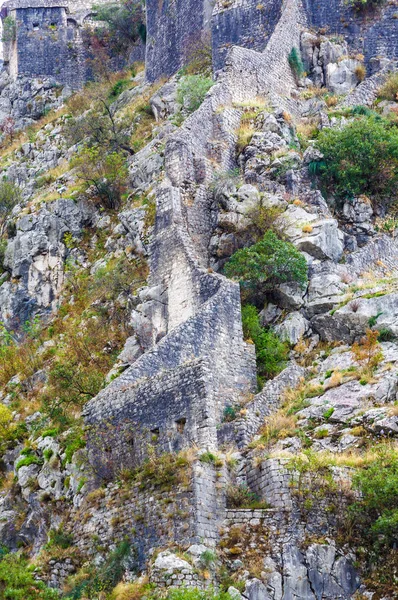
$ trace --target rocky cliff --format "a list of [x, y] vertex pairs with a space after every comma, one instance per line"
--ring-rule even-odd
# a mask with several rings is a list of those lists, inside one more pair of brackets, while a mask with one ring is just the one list
[[73, 94], [54, 79], [32, 79], [2, 71], [0, 105], [4, 125], [0, 153], [0, 451], [2, 455], [0, 501], [0, 598], [41, 598], [235, 600], [393, 599], [397, 597], [398, 397], [396, 193], [398, 176], [398, 139], [397, 18], [393, 3], [312, 3], [307, 1], [184, 3], [147, 1], [147, 63], [119, 73], [102, 71], [90, 85]]

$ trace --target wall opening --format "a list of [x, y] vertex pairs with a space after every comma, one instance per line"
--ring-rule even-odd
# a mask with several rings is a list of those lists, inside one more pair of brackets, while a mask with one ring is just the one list
[[175, 421], [178, 433], [183, 434], [186, 424], [186, 418], [181, 418]]
[[40, 28], [40, 24], [38, 22], [34, 22], [32, 26], [33, 28], [33, 30], [38, 30]]

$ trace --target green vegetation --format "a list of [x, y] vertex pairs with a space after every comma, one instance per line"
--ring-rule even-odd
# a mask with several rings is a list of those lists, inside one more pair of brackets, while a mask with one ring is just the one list
[[166, 597], [167, 600], [231, 600], [231, 596], [226, 592], [217, 592], [211, 588], [205, 590], [201, 590], [197, 588], [183, 588], [179, 589], [170, 589]]
[[379, 91], [378, 96], [381, 100], [396, 101], [398, 100], [398, 71], [390, 75], [385, 83]]
[[142, 466], [133, 473], [133, 480], [139, 481], [142, 489], [152, 486], [164, 489], [169, 490], [179, 484], [183, 484], [187, 482], [187, 476], [190, 463], [190, 458], [188, 452], [182, 452], [178, 454], [168, 453], [157, 455], [154, 448], [150, 446], [148, 450], [149, 456]]
[[48, 589], [45, 584], [35, 579], [34, 574], [34, 566], [30, 565], [25, 557], [19, 554], [10, 554], [0, 557], [0, 597], [5, 600], [54, 600], [60, 597], [55, 590]]
[[358, 529], [363, 525], [366, 536], [370, 539], [376, 553], [382, 548], [389, 548], [398, 541], [398, 510], [397, 506], [398, 488], [398, 451], [392, 447], [386, 446], [381, 448], [375, 460], [365, 468], [358, 470], [354, 478], [354, 487], [361, 492], [361, 498], [351, 508], [357, 522]]
[[226, 494], [227, 506], [230, 508], [255, 509], [264, 509], [269, 507], [264, 501], [260, 500], [259, 496], [253, 492], [249, 490], [246, 486], [242, 485], [232, 485], [232, 484], [227, 487]]
[[57, 529], [50, 530], [48, 543], [46, 545], [46, 549], [55, 548], [65, 549], [70, 548], [73, 544], [73, 536], [64, 532], [62, 528]]
[[134, 43], [140, 38], [145, 44], [146, 38], [146, 31], [144, 10], [143, 10], [145, 2], [141, 0], [121, 0], [121, 2], [116, 2], [105, 5], [94, 5], [93, 9], [96, 13], [95, 18], [98, 22], [99, 26], [96, 31], [96, 35], [103, 41], [106, 41], [112, 51], [118, 54], [126, 51]]
[[317, 174], [326, 189], [340, 199], [351, 198], [360, 195], [369, 195], [375, 198], [396, 198], [396, 194], [398, 179], [398, 128], [385, 119], [373, 117], [362, 116], [342, 128], [326, 128], [321, 131], [317, 139], [317, 146], [324, 156], [323, 160], [312, 164], [312, 172]]
[[288, 61], [294, 75], [296, 79], [300, 79], [304, 74], [304, 68], [300, 54], [299, 50], [294, 46], [288, 56]]
[[13, 183], [3, 179], [0, 183], [0, 238], [5, 232], [5, 228], [6, 222], [11, 213], [13, 209], [22, 199], [21, 192], [20, 188]]
[[207, 93], [214, 84], [213, 79], [199, 75], [188, 75], [183, 77], [179, 80], [177, 94], [177, 101], [188, 114], [195, 112], [201, 105]]
[[63, 597], [73, 600], [78, 600], [83, 597], [92, 600], [97, 599], [100, 595], [105, 598], [121, 580], [124, 574], [126, 562], [131, 554], [131, 548], [127, 541], [120, 542], [115, 550], [111, 553], [100, 567], [95, 567], [92, 563], [82, 569], [77, 575], [73, 577], [71, 582], [72, 590]]
[[288, 356], [289, 349], [287, 344], [282, 342], [273, 332], [264, 328], [260, 325], [258, 312], [255, 306], [249, 304], [242, 307], [242, 316], [243, 328], [245, 339], [249, 339], [253, 341], [255, 345], [259, 386], [262, 387], [264, 381], [275, 376], [285, 367]]
[[225, 273], [228, 277], [238, 280], [243, 288], [243, 292], [247, 291], [249, 294], [262, 295], [279, 284], [294, 281], [304, 286], [307, 280], [307, 265], [304, 257], [291, 243], [281, 240], [271, 231], [267, 231], [263, 238], [251, 247], [238, 250], [225, 265]]
[[3, 27], [1, 42], [5, 43], [9, 43], [15, 41], [16, 37], [16, 24], [15, 19], [11, 16], [7, 16], [3, 21], [2, 25]]
[[109, 210], [117, 209], [120, 206], [121, 196], [125, 188], [128, 172], [124, 157], [121, 153], [114, 152], [107, 154], [103, 152], [102, 148], [99, 146], [94, 148], [85, 148], [80, 152], [72, 163], [78, 177], [87, 186], [93, 186], [95, 192], [95, 196], [100, 202], [103, 207]]
[[31, 451], [29, 451], [29, 453], [18, 461], [15, 467], [17, 471], [22, 467], [27, 466], [29, 466], [33, 464], [42, 465], [43, 463], [43, 459], [39, 457]]

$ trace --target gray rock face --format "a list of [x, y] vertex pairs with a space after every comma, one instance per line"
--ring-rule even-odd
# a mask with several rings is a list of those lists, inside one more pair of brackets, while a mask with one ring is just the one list
[[62, 288], [64, 273], [64, 261], [69, 253], [63, 241], [65, 233], [71, 234], [75, 240], [80, 238], [83, 227], [93, 224], [95, 217], [95, 209], [85, 203], [75, 203], [74, 201], [61, 199], [54, 202], [37, 213], [21, 217], [17, 222], [16, 236], [9, 241], [6, 252], [5, 265], [14, 281], [6, 281], [0, 288], [0, 319], [11, 329], [17, 329], [37, 312], [50, 311], [54, 306]]
[[288, 315], [288, 316], [283, 322], [283, 323], [273, 328], [277, 334], [283, 341], [288, 341], [291, 345], [295, 345], [309, 330], [309, 323], [301, 313], [296, 311]]
[[336, 311], [333, 315], [325, 314], [314, 317], [311, 322], [316, 331], [318, 332], [322, 339], [331, 341], [336, 340], [340, 340], [346, 343], [350, 343], [361, 338], [369, 327], [369, 319], [375, 320], [374, 326], [378, 329], [388, 329], [394, 336], [398, 336], [398, 294], [394, 293], [370, 298], [359, 298], [351, 301], [341, 308]]

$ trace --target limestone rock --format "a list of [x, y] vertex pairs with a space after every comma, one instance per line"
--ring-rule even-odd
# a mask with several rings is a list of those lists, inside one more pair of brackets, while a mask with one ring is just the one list
[[309, 323], [301, 313], [296, 311], [289, 315], [281, 324], [274, 327], [275, 333], [280, 337], [282, 341], [286, 341], [293, 345], [297, 344], [300, 339], [308, 332], [309, 328]]

